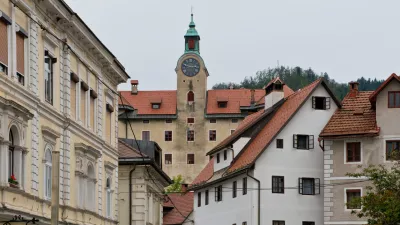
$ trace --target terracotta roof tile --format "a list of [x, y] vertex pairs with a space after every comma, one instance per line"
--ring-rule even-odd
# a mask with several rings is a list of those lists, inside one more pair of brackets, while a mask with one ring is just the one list
[[214, 158], [212, 158], [205, 167], [197, 176], [194, 180], [191, 185], [198, 185], [203, 183], [210, 179], [213, 175], [214, 171]]
[[163, 224], [166, 225], [171, 225], [182, 224], [185, 220], [190, 214], [193, 210], [194, 198], [194, 193], [192, 192], [188, 192], [184, 194], [172, 193], [174, 194], [168, 194], [168, 197], [172, 200], [173, 204], [169, 201], [163, 204], [168, 207], [175, 205], [174, 209], [173, 209], [165, 215], [163, 217]]
[[[138, 150], [132, 147], [123, 141], [122, 140], [118, 140], [118, 146], [119, 158], [141, 158], [142, 156]], [[144, 157], [148, 157], [147, 155], [143, 154]]]
[[[177, 106], [176, 97], [176, 91], [138, 91], [137, 95], [132, 95], [130, 91], [120, 91], [122, 98], [124, 104], [128, 104], [132, 106], [137, 110], [137, 115], [175, 115]], [[152, 101], [162, 102], [159, 109], [153, 109], [151, 105]], [[121, 100], [119, 98], [119, 104], [121, 104]]]
[[309, 85], [289, 96], [276, 112], [272, 118], [250, 143], [246, 148], [242, 150], [232, 163], [228, 171], [230, 173], [245, 167], [253, 163], [259, 155], [269, 144], [273, 139], [288, 122], [306, 100], [313, 91], [322, 82], [322, 79], [318, 79]]
[[351, 97], [351, 95], [347, 94], [342, 103], [342, 108], [336, 111], [322, 131], [320, 135], [322, 137], [342, 136], [353, 135], [377, 134], [379, 130], [376, 123], [376, 114], [370, 103], [369, 98], [375, 92], [371, 91], [360, 91], [355, 97]]

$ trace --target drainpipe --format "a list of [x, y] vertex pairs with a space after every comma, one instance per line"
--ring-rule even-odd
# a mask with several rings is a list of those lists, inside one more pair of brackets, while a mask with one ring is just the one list
[[59, 219], [59, 180], [60, 152], [58, 151], [53, 151], [52, 154], [52, 160], [53, 164], [52, 173], [52, 189], [51, 208], [51, 225], [58, 225]]
[[132, 225], [132, 175], [136, 168], [136, 164], [132, 170], [130, 170], [129, 175], [129, 224]]
[[125, 128], [125, 135], [127, 140], [128, 138], [128, 120], [125, 120], [125, 122], [126, 128], [125, 126], [126, 130]]
[[258, 225], [261, 225], [260, 218], [261, 220], [260, 215], [260, 210], [261, 200], [260, 196], [261, 192], [260, 181], [254, 177], [252, 176], [248, 173], [249, 171], [248, 169], [246, 173], [247, 175], [247, 176], [251, 178], [258, 183], [258, 210], [257, 214], [259, 215], [257, 215], [258, 221]]

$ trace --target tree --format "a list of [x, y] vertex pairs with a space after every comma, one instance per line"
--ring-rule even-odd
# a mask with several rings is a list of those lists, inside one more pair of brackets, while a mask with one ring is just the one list
[[182, 175], [179, 175], [175, 177], [174, 175], [173, 180], [173, 184], [172, 184], [167, 187], [166, 187], [165, 191], [167, 194], [170, 193], [178, 193], [182, 192], [182, 185], [184, 182], [184, 178], [183, 180]]
[[[362, 197], [353, 199], [348, 205], [362, 205], [361, 211], [352, 211], [352, 214], [356, 215], [360, 218], [368, 218], [368, 225], [400, 225], [400, 163], [397, 161], [393, 166], [389, 167], [382, 165], [371, 165], [368, 167], [363, 169], [361, 173], [348, 174], [348, 176], [356, 177], [367, 176], [373, 185], [367, 186], [366, 190], [367, 193]], [[393, 157], [397, 159], [400, 159], [398, 152]]]

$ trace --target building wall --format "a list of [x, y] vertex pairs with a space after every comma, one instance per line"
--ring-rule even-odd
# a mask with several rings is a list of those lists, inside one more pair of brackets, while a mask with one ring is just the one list
[[[161, 225], [162, 223], [163, 196], [161, 187], [166, 187], [167, 183], [158, 175], [154, 172], [152, 168], [148, 168], [152, 174], [150, 178], [146, 170], [143, 166], [131, 166], [125, 165], [119, 167], [119, 209], [119, 224], [129, 224], [129, 173], [133, 168], [132, 179], [132, 225]], [[155, 178], [154, 182], [150, 179]], [[157, 185], [153, 183], [157, 182]]]
[[398, 81], [392, 80], [378, 95], [376, 99], [376, 114], [377, 126], [381, 128], [380, 135], [384, 136], [391, 135], [400, 136], [400, 132], [398, 128], [400, 123], [396, 118], [398, 117], [399, 113], [399, 108], [388, 108], [388, 91], [400, 91], [400, 85]]
[[[128, 79], [120, 71], [106, 72], [102, 68], [102, 63], [91, 53], [85, 48], [86, 44], [81, 41], [76, 40], [71, 29], [75, 29], [71, 23], [62, 17], [63, 23], [56, 25], [48, 16], [41, 13], [48, 11], [57, 11], [61, 16], [69, 14], [65, 8], [60, 2], [55, 2], [56, 8], [51, 8], [43, 2], [34, 2], [29, 0], [19, 1], [15, 8], [10, 0], [0, 2], [0, 10], [12, 19], [12, 24], [8, 26], [9, 35], [8, 40], [8, 73], [0, 73], [0, 96], [7, 100], [17, 102], [12, 106], [0, 102], [0, 135], [2, 139], [0, 150], [0, 196], [3, 200], [0, 221], [9, 220], [14, 214], [19, 214], [26, 218], [36, 217], [40, 220], [39, 224], [49, 224], [50, 218], [50, 199], [45, 197], [45, 150], [49, 149], [53, 152], [60, 151], [60, 220], [72, 224], [117, 224], [118, 203], [118, 152], [116, 146], [118, 126], [117, 119], [117, 111], [112, 112], [113, 122], [111, 129], [112, 141], [104, 136], [102, 115], [104, 115], [106, 96], [110, 97], [116, 110], [116, 95], [111, 93], [117, 91], [117, 80]], [[72, 51], [75, 51], [79, 60], [78, 64], [86, 70], [90, 68], [112, 91], [108, 91], [104, 85], [97, 81], [89, 83], [90, 87], [98, 93], [94, 109], [84, 108], [86, 122], [90, 117], [90, 111], [95, 110], [99, 116], [96, 120], [96, 126], [92, 127], [87, 123], [83, 123], [81, 118], [71, 118], [70, 61]], [[87, 167], [89, 161], [93, 163], [94, 169], [94, 197], [93, 208], [88, 210], [86, 205], [78, 206], [78, 192], [83, 192], [85, 187], [81, 189], [77, 188], [82, 182], [78, 181], [77, 175], [82, 171], [83, 175], [87, 175]], [[16, 74], [16, 30], [14, 23], [25, 30], [28, 35], [25, 39], [25, 53], [24, 84], [19, 83]], [[46, 49], [57, 59], [53, 69], [53, 100], [52, 104], [45, 101], [44, 53]], [[15, 143], [21, 151], [14, 151], [14, 173], [19, 183], [19, 188], [12, 188], [8, 182], [8, 144], [10, 129], [14, 129], [13, 133], [19, 141]], [[105, 183], [107, 178], [111, 178], [112, 202], [112, 211], [110, 216], [106, 215], [106, 202]], [[50, 32], [60, 37], [67, 39], [71, 49], [64, 48], [63, 43], [44, 31], [25, 14], [30, 14], [34, 19], [48, 28]], [[77, 155], [76, 144], [84, 144], [84, 155]], [[95, 38], [85, 33], [83, 38], [96, 44]], [[88, 78], [83, 69], [82, 71], [75, 71], [81, 79]], [[28, 111], [17, 116], [17, 107], [21, 107]], [[101, 48], [102, 54], [107, 57], [111, 56], [105, 49]], [[89, 90], [82, 100], [89, 101]], [[81, 107], [79, 100], [75, 107]], [[73, 24], [80, 24], [75, 19]], [[124, 77], [118, 79], [114, 76]], [[65, 28], [60, 24], [66, 24]]]
[[[301, 195], [298, 190], [299, 182], [299, 178], [304, 177], [315, 178], [319, 178], [322, 185], [323, 177], [323, 151], [319, 146], [317, 137], [337, 108], [333, 100], [329, 110], [316, 110], [312, 108], [312, 96], [322, 96], [329, 97], [329, 95], [323, 87], [319, 86], [306, 101], [291, 120], [271, 143], [256, 162], [254, 176], [261, 181], [261, 188], [266, 189], [261, 192], [262, 205], [261, 218], [262, 224], [272, 224], [272, 220], [284, 220], [288, 224], [301, 224], [302, 221], [313, 221], [317, 224], [322, 224], [323, 218], [323, 188], [321, 187], [319, 195]], [[299, 134], [314, 135], [314, 149], [302, 150], [293, 148], [293, 134]], [[272, 176], [284, 176], [285, 189], [283, 194], [272, 193]], [[276, 149], [276, 139], [283, 139], [284, 145], [283, 149]], [[313, 123], [313, 127], [308, 125]]]
[[[254, 216], [257, 211], [257, 185], [251, 178], [247, 177], [247, 183], [248, 189], [246, 195], [243, 195], [242, 191], [243, 177], [247, 176], [244, 174], [208, 187], [206, 188], [195, 191], [194, 196], [194, 212], [193, 212], [195, 224], [206, 224], [210, 225], [231, 224], [241, 224], [246, 221], [248, 225], [256, 224], [255, 217]], [[218, 202], [215, 201], [215, 187], [219, 185], [223, 185], [222, 201]], [[232, 189], [233, 181], [237, 181], [237, 198], [232, 198]], [[209, 205], [205, 205], [205, 190], [209, 190]], [[198, 207], [198, 193], [201, 192], [201, 207]]]

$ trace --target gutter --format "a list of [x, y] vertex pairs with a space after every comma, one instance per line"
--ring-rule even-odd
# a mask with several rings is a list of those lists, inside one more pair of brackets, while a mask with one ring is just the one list
[[261, 187], [260, 180], [259, 180], [252, 176], [248, 173], [249, 171], [250, 170], [246, 170], [246, 175], [254, 180], [258, 183], [258, 211], [257, 213], [258, 225], [261, 225], [260, 208], [261, 210], [261, 200], [260, 196], [261, 192]]
[[136, 168], [136, 164], [132, 170], [130, 170], [129, 175], [129, 225], [132, 225], [132, 175]]
[[236, 171], [232, 173], [225, 176], [219, 178], [210, 182], [205, 181], [205, 183], [200, 184], [196, 186], [193, 186], [187, 189], [187, 191], [193, 191], [204, 188], [208, 186], [210, 186], [217, 183], [227, 180], [231, 178], [239, 175], [247, 173], [245, 172], [247, 171], [243, 169], [243, 170]]

